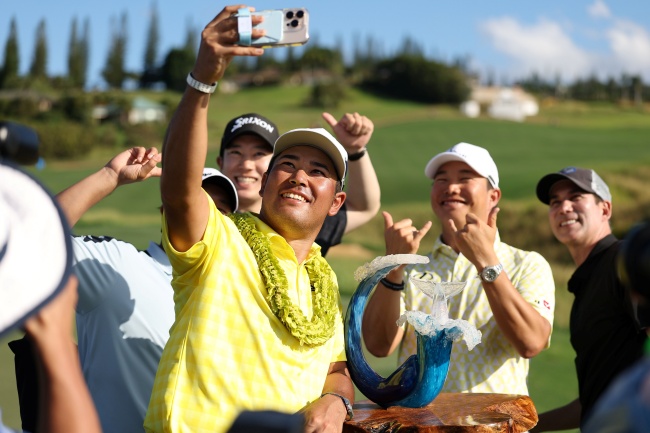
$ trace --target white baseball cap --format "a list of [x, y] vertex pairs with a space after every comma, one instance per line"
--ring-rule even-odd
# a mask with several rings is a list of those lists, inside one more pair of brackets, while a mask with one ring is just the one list
[[498, 188], [499, 182], [499, 178], [497, 166], [487, 150], [469, 143], [462, 142], [455, 145], [446, 151], [434, 156], [428, 163], [425, 169], [425, 175], [429, 178], [433, 179], [442, 165], [448, 162], [455, 161], [463, 162], [467, 164], [480, 175], [486, 178], [494, 188]]
[[340, 181], [343, 185], [347, 171], [348, 154], [344, 147], [326, 130], [322, 128], [304, 128], [302, 129], [295, 129], [282, 134], [275, 143], [273, 154], [274, 157], [278, 155], [287, 149], [295, 146], [302, 145], [310, 146], [319, 149], [328, 155], [333, 162]]
[[232, 208], [232, 212], [236, 212], [238, 208], [238, 196], [236, 188], [232, 181], [220, 171], [214, 168], [209, 167], [205, 167], [202, 174], [202, 184], [209, 183], [214, 183], [223, 187], [224, 187], [230, 198]]
[[21, 325], [32, 315], [57, 295], [65, 287], [71, 272], [72, 251], [71, 234], [66, 218], [52, 195], [35, 179], [15, 165], [2, 161], [0, 165], [0, 336]]

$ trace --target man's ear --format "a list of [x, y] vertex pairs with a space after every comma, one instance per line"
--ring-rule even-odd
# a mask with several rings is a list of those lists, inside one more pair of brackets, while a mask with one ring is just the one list
[[221, 156], [217, 156], [217, 157], [216, 161], [218, 165], [220, 170], [222, 169], [223, 165], [223, 158]]
[[493, 188], [488, 191], [488, 195], [490, 200], [492, 203], [492, 207], [496, 207], [502, 195], [501, 190], [497, 188]]
[[268, 178], [268, 171], [263, 174], [263, 175], [261, 183], [261, 188], [259, 192], [260, 197], [263, 197], [264, 192], [265, 188]]
[[344, 192], [339, 192], [335, 194], [332, 204], [328, 213], [329, 217], [337, 214], [344, 202], [346, 198], [346, 193]]
[[603, 200], [602, 202], [601, 200], [601, 207], [603, 214], [604, 218], [605, 216], [608, 221], [611, 218], [612, 214], [612, 205], [611, 201], [607, 201]]

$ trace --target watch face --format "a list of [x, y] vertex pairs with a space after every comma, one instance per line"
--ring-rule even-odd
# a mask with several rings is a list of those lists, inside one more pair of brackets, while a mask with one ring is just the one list
[[484, 281], [488, 282], [492, 282], [496, 280], [500, 274], [503, 268], [503, 266], [499, 264], [500, 265], [489, 266], [485, 268], [484, 269], [481, 273], [481, 279]]

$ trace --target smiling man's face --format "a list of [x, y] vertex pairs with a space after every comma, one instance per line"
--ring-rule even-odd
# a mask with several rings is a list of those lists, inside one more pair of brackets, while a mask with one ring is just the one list
[[458, 161], [452, 161], [442, 165], [435, 174], [430, 196], [432, 209], [440, 221], [454, 220], [456, 226], [459, 230], [466, 225], [466, 215], [471, 212], [481, 220], [486, 222], [492, 208], [496, 206], [500, 197], [500, 190], [488, 188], [488, 180], [477, 173], [466, 163]]
[[555, 183], [551, 188], [549, 194], [549, 222], [553, 233], [560, 242], [570, 247], [577, 247], [593, 245], [610, 231], [609, 220], [611, 213], [611, 203], [600, 199], [595, 195], [582, 190], [569, 180], [562, 180]]
[[299, 145], [290, 148], [279, 154], [264, 181], [262, 193], [263, 200], [262, 213], [263, 219], [272, 227], [283, 235], [298, 238], [302, 237], [301, 232], [319, 231], [326, 216], [336, 214], [343, 203], [346, 193], [337, 192], [337, 174], [332, 160], [322, 151], [310, 146]]
[[267, 169], [272, 156], [272, 149], [266, 141], [254, 134], [242, 134], [232, 140], [224, 152], [223, 157], [219, 157], [217, 161], [223, 174], [227, 176], [235, 185], [239, 199], [239, 211], [244, 212], [249, 211], [259, 213], [261, 206], [261, 198], [259, 193], [262, 185], [262, 178]]

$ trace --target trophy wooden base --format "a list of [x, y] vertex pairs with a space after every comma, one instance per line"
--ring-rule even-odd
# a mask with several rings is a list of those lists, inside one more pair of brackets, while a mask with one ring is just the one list
[[504, 394], [476, 393], [440, 393], [430, 404], [422, 408], [391, 407], [384, 409], [367, 399], [354, 404], [354, 419], [345, 423], [343, 427], [343, 433], [361, 432], [366, 433], [417, 433], [421, 432], [434, 433], [519, 433], [526, 432], [537, 424], [538, 416], [532, 400], [528, 396]]

